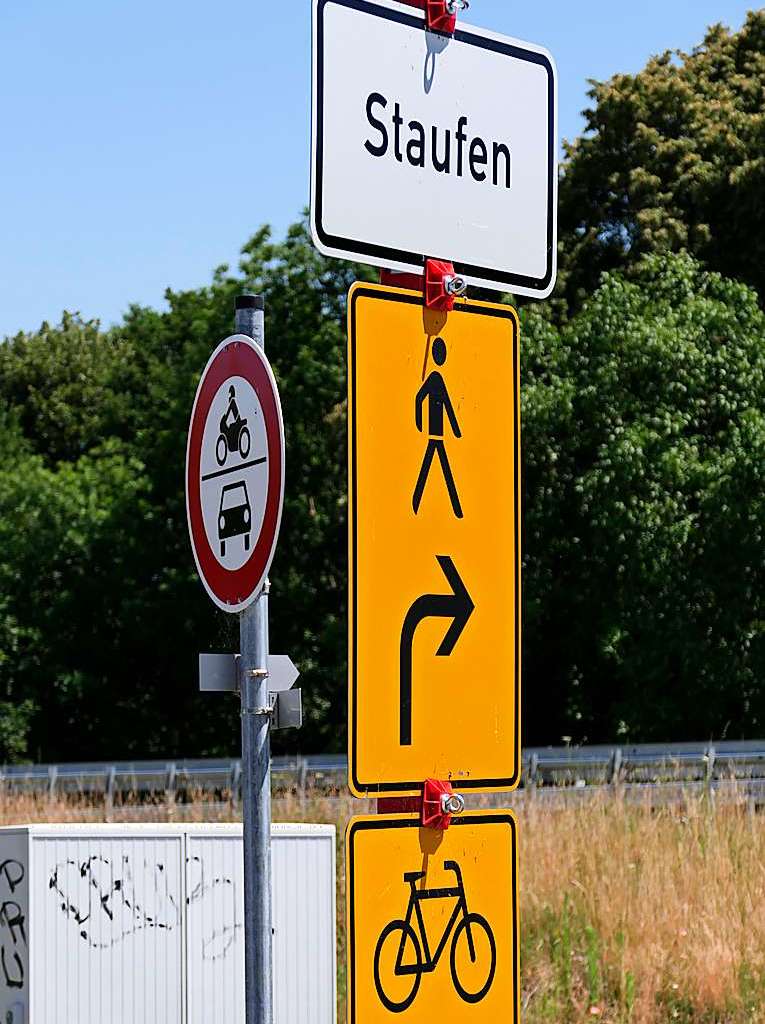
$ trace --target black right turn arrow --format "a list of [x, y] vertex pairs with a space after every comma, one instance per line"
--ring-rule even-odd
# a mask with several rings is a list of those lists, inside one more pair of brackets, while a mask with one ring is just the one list
[[437, 617], [453, 619], [435, 655], [444, 658], [451, 654], [474, 610], [474, 604], [451, 558], [445, 555], [438, 555], [437, 560], [453, 592], [446, 594], [428, 594], [420, 596], [412, 605], [406, 615], [402, 629], [400, 644], [400, 746], [411, 746], [412, 718], [412, 652], [415, 630], [424, 619]]

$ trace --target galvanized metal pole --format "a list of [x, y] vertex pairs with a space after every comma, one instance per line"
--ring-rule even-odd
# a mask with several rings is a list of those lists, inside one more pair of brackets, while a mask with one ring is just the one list
[[[268, 581], [260, 595], [240, 616], [240, 671], [242, 746], [242, 793], [244, 836], [245, 1024], [273, 1024], [271, 873], [270, 837], [271, 815], [270, 758], [270, 723], [268, 688]], [[236, 298], [236, 331], [254, 339], [259, 346], [264, 347], [264, 302], [262, 296], [242, 295]]]

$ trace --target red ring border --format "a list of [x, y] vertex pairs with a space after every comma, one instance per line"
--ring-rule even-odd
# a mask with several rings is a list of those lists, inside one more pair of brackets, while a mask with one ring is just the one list
[[[242, 610], [256, 597], [270, 568], [277, 541], [282, 511], [284, 475], [284, 431], [278, 392], [272, 370], [261, 350], [245, 335], [237, 335], [222, 342], [211, 357], [199, 383], [192, 412], [188, 437], [186, 467], [186, 498], [188, 525], [192, 548], [200, 576], [210, 596], [223, 610], [234, 612]], [[200, 471], [203, 434], [211, 405], [221, 385], [232, 376], [240, 376], [249, 382], [256, 392], [262, 408], [266, 433], [269, 476], [264, 517], [258, 539], [247, 562], [236, 571], [227, 570], [217, 561], [208, 541], [202, 516]]]

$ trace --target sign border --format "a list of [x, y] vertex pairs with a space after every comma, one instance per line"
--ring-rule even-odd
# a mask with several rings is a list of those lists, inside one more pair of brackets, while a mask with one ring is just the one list
[[[355, 917], [355, 903], [354, 840], [356, 832], [379, 829], [422, 828], [419, 816], [383, 815], [361, 815], [350, 818], [345, 835], [347, 901], [346, 914], [348, 984], [346, 1021], [350, 1024], [356, 1024]], [[516, 997], [513, 1001], [513, 1011], [512, 1024], [520, 1023], [519, 901], [518, 858], [518, 823], [513, 811], [501, 811], [469, 811], [457, 817], [452, 818], [450, 827], [475, 824], [508, 824], [511, 832], [512, 913], [513, 927], [513, 967]]]
[[[187, 434], [185, 482], [187, 523], [192, 550], [197, 571], [208, 595], [218, 608], [229, 613], [240, 613], [255, 600], [270, 569], [278, 542], [283, 508], [285, 473], [285, 443], [283, 418], [278, 388], [271, 366], [264, 353], [251, 338], [241, 333], [224, 339], [213, 351], [202, 373], [197, 387]], [[266, 427], [269, 462], [269, 480], [263, 525], [250, 557], [240, 569], [232, 572], [221, 566], [214, 557], [208, 543], [201, 517], [200, 483], [198, 479], [198, 468], [205, 422], [197, 423], [197, 417], [205, 421], [218, 386], [232, 373], [224, 366], [218, 371], [217, 361], [226, 359], [228, 349], [233, 348], [229, 358], [241, 360], [240, 346], [247, 352], [246, 359], [254, 358], [260, 380], [250, 380], [260, 400]], [[197, 534], [201, 534], [202, 550], [198, 551]], [[232, 588], [230, 601], [224, 596], [228, 587]], [[273, 470], [275, 462], [278, 466], [278, 485]], [[272, 533], [271, 539], [261, 543], [268, 532]], [[192, 458], [194, 462], [194, 474], [192, 478]], [[240, 364], [233, 370], [242, 371]]]
[[[379, 285], [356, 283], [351, 288], [348, 301], [348, 381], [349, 403], [348, 415], [349, 505], [349, 644], [348, 661], [349, 691], [348, 724], [349, 736], [348, 783], [353, 795], [360, 798], [373, 794], [388, 796], [408, 796], [421, 794], [423, 780], [376, 783], [367, 784], [359, 780], [357, 760], [358, 742], [358, 704], [357, 700], [358, 654], [357, 628], [358, 618], [356, 578], [358, 574], [357, 499], [357, 466], [356, 331], [357, 303], [361, 298], [373, 298], [423, 307], [423, 298], [421, 293]], [[514, 456], [514, 490], [515, 496], [513, 521], [516, 549], [514, 589], [515, 593], [514, 719], [516, 737], [514, 770], [511, 777], [485, 780], [452, 778], [453, 789], [477, 792], [511, 791], [519, 785], [521, 767], [520, 716], [521, 647], [521, 588], [520, 571], [521, 549], [520, 516], [520, 422], [519, 323], [514, 307], [468, 300], [457, 300], [453, 312], [485, 315], [507, 319], [512, 325], [515, 433]]]
[[546, 50], [482, 29], [458, 25], [453, 38], [459, 41], [541, 65], [548, 73], [547, 268], [541, 279], [456, 261], [457, 253], [415, 253], [362, 241], [330, 235], [323, 227], [324, 78], [324, 11], [330, 3], [384, 18], [425, 31], [423, 15], [395, 7], [383, 6], [374, 0], [314, 0], [312, 93], [311, 198], [310, 220], [311, 232], [316, 248], [326, 256], [353, 260], [393, 270], [423, 274], [425, 258], [432, 257], [452, 260], [457, 274], [467, 278], [468, 284], [540, 299], [546, 299], [554, 290], [557, 273], [557, 194], [558, 190], [557, 159], [557, 75], [554, 60]]

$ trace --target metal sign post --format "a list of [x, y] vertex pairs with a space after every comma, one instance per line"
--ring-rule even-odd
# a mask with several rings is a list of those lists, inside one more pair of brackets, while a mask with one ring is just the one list
[[[272, 1024], [272, 932], [270, 835], [271, 815], [270, 762], [270, 725], [271, 711], [268, 689], [268, 598], [269, 584], [267, 579], [260, 594], [240, 615], [240, 669], [244, 851], [245, 1024]], [[236, 298], [236, 331], [254, 340], [259, 347], [264, 348], [264, 303], [261, 296], [243, 295]]]
[[236, 298], [236, 335], [223, 340], [213, 352], [199, 382], [189, 426], [186, 469], [186, 503], [191, 546], [202, 583], [218, 609], [240, 617], [240, 654], [200, 654], [200, 689], [205, 692], [241, 692], [244, 852], [245, 1024], [273, 1024], [271, 869], [270, 729], [299, 728], [302, 722], [301, 690], [293, 687], [299, 674], [288, 655], [269, 655], [268, 610], [268, 574], [279, 534], [284, 491], [284, 427], [276, 379], [264, 353], [264, 304], [262, 296], [242, 295]]

